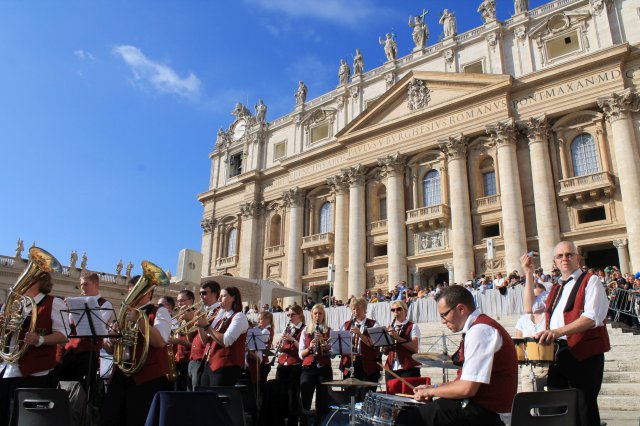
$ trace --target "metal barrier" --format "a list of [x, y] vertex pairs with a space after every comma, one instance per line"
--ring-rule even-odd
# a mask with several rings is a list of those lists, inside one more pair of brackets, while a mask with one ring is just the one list
[[609, 297], [609, 311], [610, 316], [613, 316], [614, 321], [620, 321], [620, 316], [625, 315], [631, 317], [640, 318], [640, 293], [636, 290], [628, 290], [617, 288], [609, 290], [608, 298]]

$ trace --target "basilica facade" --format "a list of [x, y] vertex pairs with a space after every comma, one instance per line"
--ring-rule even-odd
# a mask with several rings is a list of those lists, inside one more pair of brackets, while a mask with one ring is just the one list
[[[640, 158], [639, 154], [640, 0], [557, 0], [532, 10], [523, 10], [504, 22], [483, 9], [484, 26], [457, 34], [455, 22], [443, 22], [446, 37], [433, 45], [424, 42], [429, 33], [415, 34], [421, 18], [411, 21], [416, 47], [410, 55], [397, 59], [392, 41], [381, 39], [388, 61], [381, 67], [364, 71], [361, 60], [348, 70], [341, 65], [339, 87], [317, 98], [307, 100], [305, 83], [300, 82], [293, 111], [267, 123], [262, 101], [254, 114], [238, 103], [231, 126], [220, 130], [211, 158], [211, 177], [207, 191], [197, 195], [204, 207], [202, 226], [203, 277], [225, 273], [236, 276], [269, 279], [318, 295], [328, 290], [328, 267], [334, 267], [334, 295], [343, 300], [372, 288], [392, 288], [400, 281], [423, 285], [442, 281], [462, 282], [476, 275], [520, 270], [519, 257], [528, 250], [539, 251], [539, 265], [550, 270], [555, 242], [564, 239], [575, 241], [588, 266], [620, 265], [622, 271], [640, 271]], [[495, 246], [495, 256], [487, 255], [487, 240]]]

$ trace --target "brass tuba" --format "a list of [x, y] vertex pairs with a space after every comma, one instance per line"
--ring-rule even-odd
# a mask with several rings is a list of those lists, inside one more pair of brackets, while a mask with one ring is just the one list
[[[117, 324], [122, 337], [118, 339], [114, 345], [113, 356], [113, 361], [125, 375], [132, 375], [140, 371], [145, 364], [149, 349], [150, 329], [147, 314], [142, 310], [135, 307], [141, 299], [154, 289], [156, 285], [169, 286], [169, 279], [163, 270], [151, 262], [142, 261], [143, 274], [123, 301], [117, 316]], [[134, 308], [143, 319], [143, 327], [138, 327], [138, 321], [127, 321], [127, 312]], [[142, 343], [139, 338], [142, 337]]]
[[35, 246], [29, 249], [29, 262], [25, 270], [16, 283], [11, 287], [9, 296], [4, 308], [4, 317], [0, 325], [0, 357], [4, 362], [14, 363], [18, 361], [28, 349], [29, 345], [20, 339], [12, 339], [14, 335], [18, 337], [24, 325], [28, 323], [26, 331], [31, 333], [35, 331], [37, 316], [37, 306], [33, 298], [24, 294], [45, 275], [62, 271], [61, 265], [56, 258], [46, 251]]

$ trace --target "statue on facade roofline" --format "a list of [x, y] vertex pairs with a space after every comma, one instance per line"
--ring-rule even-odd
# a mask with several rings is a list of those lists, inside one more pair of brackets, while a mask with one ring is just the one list
[[116, 275], [120, 277], [123, 267], [122, 259], [120, 259], [116, 266]]
[[127, 266], [126, 268], [126, 272], [125, 273], [128, 278], [129, 276], [130, 278], [133, 267], [133, 265], [131, 261], [130, 261]]
[[515, 14], [519, 14], [528, 11], [529, 7], [529, 1], [527, 0], [515, 0], [514, 2], [514, 6]]
[[17, 258], [21, 258], [21, 255], [24, 250], [24, 241], [20, 239], [17, 240], [17, 245], [15, 253], [15, 257]]
[[455, 36], [457, 33], [457, 29], [456, 18], [454, 14], [447, 9], [443, 10], [439, 23], [443, 25], [444, 37], [446, 38]]
[[342, 59], [341, 60], [341, 61], [338, 74], [339, 78], [339, 84], [342, 85], [347, 85], [349, 81], [351, 75], [351, 71], [348, 64], [347, 64], [346, 60]]
[[482, 18], [485, 23], [496, 20], [496, 4], [495, 0], [483, 0], [476, 11], [481, 14]]
[[266, 120], [267, 107], [264, 103], [262, 99], [260, 99], [258, 104], [254, 106], [256, 113], [256, 118], [258, 123], [264, 123]]
[[78, 258], [78, 256], [77, 251], [73, 250], [71, 253], [70, 258], [70, 269], [76, 269], [76, 265]]
[[250, 116], [251, 114], [247, 107], [238, 101], [237, 103], [233, 111], [232, 110], [232, 115], [233, 115], [239, 118], [242, 117], [246, 116]]
[[416, 49], [423, 49], [426, 45], [426, 43], [429, 37], [429, 30], [427, 25], [425, 21], [425, 17], [429, 12], [423, 9], [423, 13], [421, 15], [413, 17], [410, 15], [408, 25], [413, 29], [412, 36]]
[[305, 103], [306, 102], [307, 92], [307, 87], [303, 81], [299, 81], [299, 85], [295, 95], [296, 99], [296, 105], [301, 105]]
[[363, 73], [363, 57], [361, 53], [359, 48], [356, 48], [356, 54], [353, 60], [353, 69], [354, 75], [358, 75]]
[[398, 47], [393, 35], [388, 33], [387, 32], [385, 40], [379, 37], [379, 44], [384, 45], [384, 49], [386, 57], [387, 57], [387, 61], [391, 62], [396, 60]]
[[88, 259], [86, 253], [87, 252], [84, 252], [81, 260], [81, 264], [80, 265], [81, 269], [86, 269], [88, 261]]

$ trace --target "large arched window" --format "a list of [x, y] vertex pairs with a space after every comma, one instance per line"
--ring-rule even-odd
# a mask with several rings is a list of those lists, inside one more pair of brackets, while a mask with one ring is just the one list
[[228, 257], [236, 255], [237, 243], [237, 229], [235, 228], [231, 228], [228, 233], [227, 238], [227, 251], [226, 256]]
[[321, 206], [320, 210], [319, 233], [327, 233], [332, 231], [332, 207], [330, 202], [326, 202]]
[[599, 164], [596, 143], [592, 135], [587, 133], [583, 133], [574, 138], [571, 144], [571, 153], [573, 166], [574, 176], [580, 176], [595, 173], [599, 171]]
[[424, 205], [425, 207], [437, 205], [441, 204], [441, 196], [440, 175], [437, 170], [430, 170], [425, 176], [423, 180], [423, 185]]
[[275, 214], [271, 219], [270, 223], [269, 236], [269, 247], [273, 247], [281, 245], [281, 217], [279, 214]]
[[487, 197], [488, 196], [496, 195], [497, 191], [496, 178], [494, 166], [493, 159], [490, 157], [483, 160], [480, 165], [480, 170], [482, 177], [483, 196]]
[[383, 220], [387, 220], [387, 196], [386, 187], [381, 184], [378, 188], [377, 192], [378, 206], [378, 220], [382, 221]]

